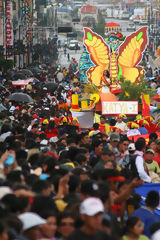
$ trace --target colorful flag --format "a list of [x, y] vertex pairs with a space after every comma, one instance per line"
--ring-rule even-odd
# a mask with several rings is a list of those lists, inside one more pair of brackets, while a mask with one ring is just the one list
[[150, 107], [146, 102], [144, 94], [142, 94], [142, 116], [145, 117], [150, 115]]

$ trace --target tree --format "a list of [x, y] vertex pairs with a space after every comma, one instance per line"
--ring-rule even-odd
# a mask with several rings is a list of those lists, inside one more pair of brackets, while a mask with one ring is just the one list
[[143, 78], [142, 81], [136, 84], [137, 83], [133, 83], [128, 80], [126, 80], [123, 78], [121, 78], [120, 81], [121, 88], [121, 92], [119, 98], [120, 101], [137, 101], [141, 102], [141, 97], [144, 92], [144, 94], [148, 94], [152, 97], [156, 95], [156, 91], [152, 90], [153, 89], [148, 89], [147, 86], [146, 82]]
[[78, 18], [78, 8], [74, 8], [72, 14], [73, 19], [74, 18]]
[[3, 58], [0, 58], [0, 69], [3, 69], [6, 73], [6, 71], [14, 66], [14, 64], [13, 60], [7, 60]]
[[95, 31], [95, 32], [103, 37], [104, 37], [105, 28], [105, 24], [106, 26], [105, 20], [102, 14], [99, 12], [98, 15], [98, 22], [94, 28], [93, 31]]

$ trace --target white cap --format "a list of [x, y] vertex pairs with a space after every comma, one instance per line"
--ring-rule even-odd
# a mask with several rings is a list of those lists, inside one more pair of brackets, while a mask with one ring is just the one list
[[151, 154], [155, 155], [155, 151], [151, 149], [147, 149], [146, 153], [153, 153]]
[[13, 193], [11, 189], [12, 188], [10, 188], [6, 186], [1, 186], [0, 189], [0, 199], [1, 199], [6, 195]]
[[104, 212], [104, 207], [102, 201], [98, 198], [92, 197], [90, 197], [86, 199], [81, 203], [80, 208], [80, 214], [84, 214], [89, 216], [93, 216], [97, 214], [97, 213]]
[[48, 144], [48, 140], [44, 139], [39, 143], [42, 145], [47, 145]]
[[160, 87], [158, 88], [157, 89], [157, 94], [160, 95]]
[[160, 230], [158, 230], [152, 235], [151, 240], [159, 240], [160, 238]]
[[69, 90], [70, 88], [67, 84], [64, 88], [65, 90]]
[[130, 143], [128, 147], [128, 150], [131, 151], [135, 151], [136, 150], [135, 145], [134, 143]]
[[58, 138], [56, 136], [51, 138], [50, 138], [49, 142], [54, 143], [58, 142]]
[[23, 230], [25, 231], [31, 228], [36, 226], [45, 224], [46, 222], [46, 220], [42, 218], [37, 214], [31, 212], [27, 212], [22, 214], [21, 214], [18, 216], [21, 221], [23, 224]]

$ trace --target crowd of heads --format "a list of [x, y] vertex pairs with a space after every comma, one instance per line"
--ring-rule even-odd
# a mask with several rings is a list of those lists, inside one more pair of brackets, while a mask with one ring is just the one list
[[[74, 60], [68, 71], [64, 67], [61, 71], [50, 68], [48, 74], [53, 74], [53, 83], [60, 85], [56, 90], [48, 90], [46, 78], [47, 74], [43, 74], [37, 83], [23, 89], [14, 86], [8, 81], [4, 81], [1, 94], [2, 103], [6, 110], [0, 112], [0, 236], [1, 240], [21, 239], [26, 240], [53, 239], [94, 239], [131, 240], [146, 239], [156, 236], [160, 230], [160, 221], [154, 212], [159, 204], [159, 195], [157, 191], [149, 192], [144, 202], [145, 207], [141, 208], [142, 197], [134, 190], [144, 183], [159, 182], [160, 166], [160, 140], [158, 136], [158, 125], [149, 119], [137, 119], [133, 122], [146, 130], [149, 134], [149, 140], [147, 144], [143, 136], [134, 141], [133, 127], [129, 127], [123, 115], [111, 118], [108, 124], [102, 115], [98, 123], [94, 123], [92, 128], [85, 129], [81, 127], [77, 118], [73, 117], [70, 111], [72, 93], [82, 93], [83, 89], [77, 80], [78, 76], [72, 72], [77, 68]], [[15, 92], [26, 93], [32, 97], [34, 103], [27, 103], [7, 100], [8, 95]], [[136, 215], [136, 211], [147, 211], [155, 217], [152, 218], [146, 214]], [[153, 127], [157, 128], [157, 133], [150, 131]], [[147, 220], [140, 215], [147, 216]]]

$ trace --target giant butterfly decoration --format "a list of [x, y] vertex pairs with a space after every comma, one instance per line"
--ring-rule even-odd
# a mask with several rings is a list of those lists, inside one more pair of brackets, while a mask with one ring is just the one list
[[[138, 65], [142, 59], [143, 53], [146, 47], [148, 42], [147, 31], [147, 27], [144, 27], [128, 36], [121, 45], [119, 44], [117, 48], [113, 47], [111, 48], [108, 43], [99, 35], [88, 28], [84, 28], [84, 44], [89, 54], [91, 60], [94, 66], [90, 66], [87, 72], [87, 76], [88, 80], [97, 86], [100, 86], [100, 81], [103, 74], [104, 70], [109, 70], [111, 79], [114, 80], [114, 79], [118, 81], [122, 76], [127, 80], [129, 80], [132, 82], [138, 82], [144, 74], [144, 71], [142, 67]], [[114, 44], [111, 45], [114, 46]]]

